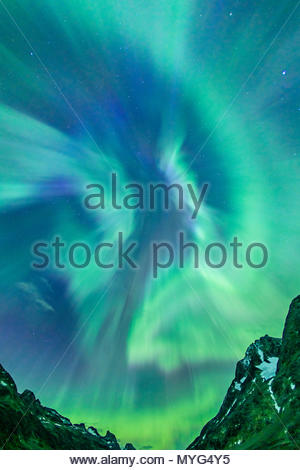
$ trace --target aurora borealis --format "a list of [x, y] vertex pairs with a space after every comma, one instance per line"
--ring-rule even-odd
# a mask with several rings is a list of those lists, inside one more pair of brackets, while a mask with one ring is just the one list
[[[299, 135], [300, 113], [299, 72], [300, 39], [299, 24], [300, 7], [296, 1], [162, 0], [57, 0], [34, 2], [27, 0], [0, 0], [1, 61], [0, 92], [0, 177], [1, 267], [0, 290], [0, 361], [14, 377], [19, 389], [31, 388], [43, 402], [76, 422], [84, 422], [115, 433], [122, 443], [130, 441], [138, 448], [185, 448], [217, 411], [234, 374], [235, 365], [251, 342], [265, 334], [281, 336], [285, 312], [292, 298], [299, 294]], [[108, 188], [110, 174], [115, 171], [123, 186], [133, 181], [146, 185], [151, 182], [190, 183], [196, 188], [208, 181], [210, 188], [196, 219], [191, 218], [193, 207], [178, 210], [87, 210], [83, 203], [88, 184], [98, 183]], [[227, 263], [222, 269], [169, 267], [156, 279], [152, 278], [147, 248], [154, 239], [172, 242], [181, 229], [201, 247], [216, 241], [228, 245], [235, 235], [246, 245], [260, 241], [268, 248], [269, 260], [264, 269], [252, 269], [245, 262], [240, 270]], [[100, 270], [94, 263], [83, 269], [32, 269], [31, 245], [41, 240], [52, 240], [57, 234], [68, 244], [82, 241], [90, 245], [113, 240], [122, 231], [127, 241], [137, 240], [140, 270]]]

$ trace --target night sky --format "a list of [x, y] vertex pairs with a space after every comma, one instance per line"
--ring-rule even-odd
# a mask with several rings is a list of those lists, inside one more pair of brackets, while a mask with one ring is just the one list
[[[19, 390], [30, 388], [46, 404], [75, 421], [96, 426], [100, 432], [113, 431], [122, 443], [130, 441], [138, 448], [185, 448], [217, 411], [234, 374], [235, 365], [251, 342], [265, 334], [280, 336], [290, 300], [299, 293], [299, 154], [300, 94], [299, 89], [300, 11], [295, 0], [210, 0], [48, 0], [37, 2], [26, 0], [0, 0], [0, 223], [1, 227], [0, 326], [0, 361], [16, 380]], [[187, 197], [184, 210], [176, 211], [175, 202], [169, 210], [115, 210], [109, 206], [104, 210], [87, 210], [83, 202], [87, 194], [86, 184], [101, 184], [109, 194], [111, 172], [117, 173], [122, 198], [125, 184], [137, 182], [145, 187], [150, 183], [191, 183], [196, 190], [208, 181], [210, 188], [196, 219], [190, 218], [193, 210]], [[140, 269], [101, 269], [94, 263], [83, 269], [55, 267], [52, 261], [44, 270], [32, 269], [32, 245], [41, 240], [49, 242], [59, 235], [68, 246], [79, 241], [93, 247], [102, 242], [114, 242], [121, 231], [127, 241], [138, 241], [136, 256]], [[236, 235], [246, 248], [252, 242], [264, 243], [270, 255], [266, 267], [254, 270], [245, 263], [245, 249], [241, 250], [242, 269], [234, 268], [229, 260], [221, 269], [211, 269], [203, 264], [203, 251], [208, 244], [221, 241], [226, 248]], [[180, 270], [176, 264], [160, 272], [157, 280], [152, 278], [149, 245], [154, 241], [174, 241], [179, 230], [200, 246], [200, 268], [194, 269], [191, 262]]]

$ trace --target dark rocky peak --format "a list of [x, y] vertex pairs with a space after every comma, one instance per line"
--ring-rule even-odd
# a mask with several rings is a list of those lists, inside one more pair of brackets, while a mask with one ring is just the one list
[[300, 414], [300, 296], [298, 296], [291, 303], [284, 327], [281, 352], [278, 363], [278, 369], [276, 375], [272, 384], [272, 388], [277, 398], [277, 402], [283, 412], [287, 412], [290, 409], [293, 414], [296, 409]]
[[25, 404], [29, 405], [34, 403], [36, 400], [34, 393], [32, 391], [25, 389], [20, 395], [20, 396]]
[[260, 369], [263, 377], [269, 375], [270, 377], [275, 375], [279, 356], [281, 347], [281, 339], [272, 337], [265, 335], [250, 345], [247, 349], [244, 358], [236, 364], [235, 381], [240, 382], [246, 381], [249, 377], [251, 381], [254, 376], [258, 374], [258, 370]]
[[121, 449], [114, 434], [108, 431], [105, 436], [100, 436], [96, 428], [90, 426], [87, 430], [83, 423], [73, 425], [69, 419], [61, 415], [54, 409], [42, 406], [40, 402], [30, 390], [26, 390], [20, 394], [17, 392], [17, 388], [12, 378], [0, 364], [0, 444], [2, 448], [9, 449], [92, 449]]
[[81, 424], [74, 424], [75, 427], [83, 431], [87, 431], [85, 426], [84, 423], [79, 423]]
[[109, 431], [107, 431], [106, 435], [104, 437], [106, 441], [109, 445], [116, 446], [120, 449], [120, 448], [115, 435]]
[[[282, 340], [282, 348], [281, 355], [278, 366], [279, 372], [281, 368], [289, 367], [292, 365], [292, 369], [297, 369], [300, 375], [299, 361], [300, 357], [300, 294], [292, 302], [290, 306], [289, 311], [285, 323]], [[294, 375], [299, 379], [299, 374]], [[290, 359], [293, 358], [293, 366]]]
[[1, 364], [0, 365], [0, 395], [1, 397], [7, 395], [12, 395], [12, 396], [17, 394], [17, 388], [12, 378], [7, 371], [3, 368]]
[[124, 446], [124, 450], [135, 450], [134, 446], [130, 443], [126, 443], [125, 448]]
[[88, 427], [87, 431], [91, 434], [98, 437], [99, 436], [100, 436], [96, 428], [92, 426], [91, 426], [89, 427]]
[[234, 379], [229, 388], [218, 414], [204, 426], [200, 434], [188, 448], [193, 449], [292, 449], [300, 448], [300, 303], [300, 295], [291, 304], [285, 325], [282, 339], [273, 338], [266, 335], [257, 340], [247, 348], [244, 358], [237, 363]]

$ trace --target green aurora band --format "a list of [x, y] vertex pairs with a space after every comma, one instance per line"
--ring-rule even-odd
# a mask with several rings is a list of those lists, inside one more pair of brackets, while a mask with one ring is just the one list
[[[14, 377], [20, 389], [28, 388], [34, 391], [45, 405], [53, 407], [73, 420], [114, 432], [123, 443], [130, 441], [138, 448], [184, 448], [216, 412], [233, 377], [235, 365], [251, 342], [265, 334], [280, 336], [287, 307], [292, 297], [299, 293], [299, 132], [300, 110], [299, 81], [299, 9], [296, 1], [162, 0], [54, 0], [34, 3], [27, 0], [1, 0], [0, 165], [1, 274], [0, 289], [0, 360]], [[192, 208], [166, 211], [87, 210], [83, 205], [87, 184], [98, 183], [108, 189], [111, 171], [117, 172], [121, 187], [130, 182], [192, 183], [195, 188], [209, 181], [210, 191], [195, 220], [191, 219]], [[209, 243], [222, 242], [227, 248], [235, 235], [246, 246], [253, 242], [265, 243], [269, 253], [268, 263], [262, 270], [248, 267], [241, 251], [242, 269], [237, 269], [228, 261], [222, 269], [212, 269], [202, 264], [194, 270], [190, 261], [182, 270], [175, 265], [159, 272], [158, 280], [152, 278], [148, 247], [152, 240], [173, 240], [178, 230], [185, 230], [189, 241], [196, 241], [202, 252]], [[102, 241], [114, 241], [121, 230], [127, 240], [137, 240], [140, 270], [102, 270], [92, 263], [82, 270], [76, 268], [33, 270], [31, 248], [37, 240], [51, 241], [58, 234], [67, 245], [81, 241], [93, 246]]]

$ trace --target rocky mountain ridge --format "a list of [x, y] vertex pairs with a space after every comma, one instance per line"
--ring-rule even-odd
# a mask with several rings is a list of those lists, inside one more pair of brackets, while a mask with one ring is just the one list
[[282, 339], [264, 336], [249, 346], [243, 359], [237, 363], [234, 379], [229, 388], [218, 414], [204, 426], [199, 436], [189, 445], [188, 449], [300, 449], [300, 295], [292, 301], [286, 320]]
[[[85, 424], [72, 424], [69, 419], [59, 414], [56, 410], [42, 406], [40, 402], [31, 391], [25, 390], [22, 394], [18, 393], [16, 385], [12, 378], [4, 368], [0, 364], [0, 445], [2, 449], [59, 449], [94, 450], [99, 449], [116, 450], [121, 449], [114, 434], [108, 431], [105, 436], [99, 435], [97, 429], [91, 426], [86, 429]], [[126, 444], [125, 449], [131, 449], [134, 447], [130, 444]]]
[[[188, 449], [300, 449], [300, 295], [292, 301], [285, 324], [282, 340], [265, 335], [249, 346], [243, 359], [237, 363], [234, 379], [229, 388], [218, 414], [204, 426], [199, 436], [189, 445]], [[120, 449], [116, 436], [108, 431], [105, 436], [101, 436], [95, 427], [86, 428], [84, 424], [72, 424], [69, 419], [59, 414], [56, 410], [42, 406], [31, 391], [26, 390], [22, 393], [18, 393], [16, 385], [6, 370], [0, 364], [0, 446], [4, 449], [105, 449], [109, 450]], [[134, 449], [131, 444], [126, 444], [125, 449]]]

